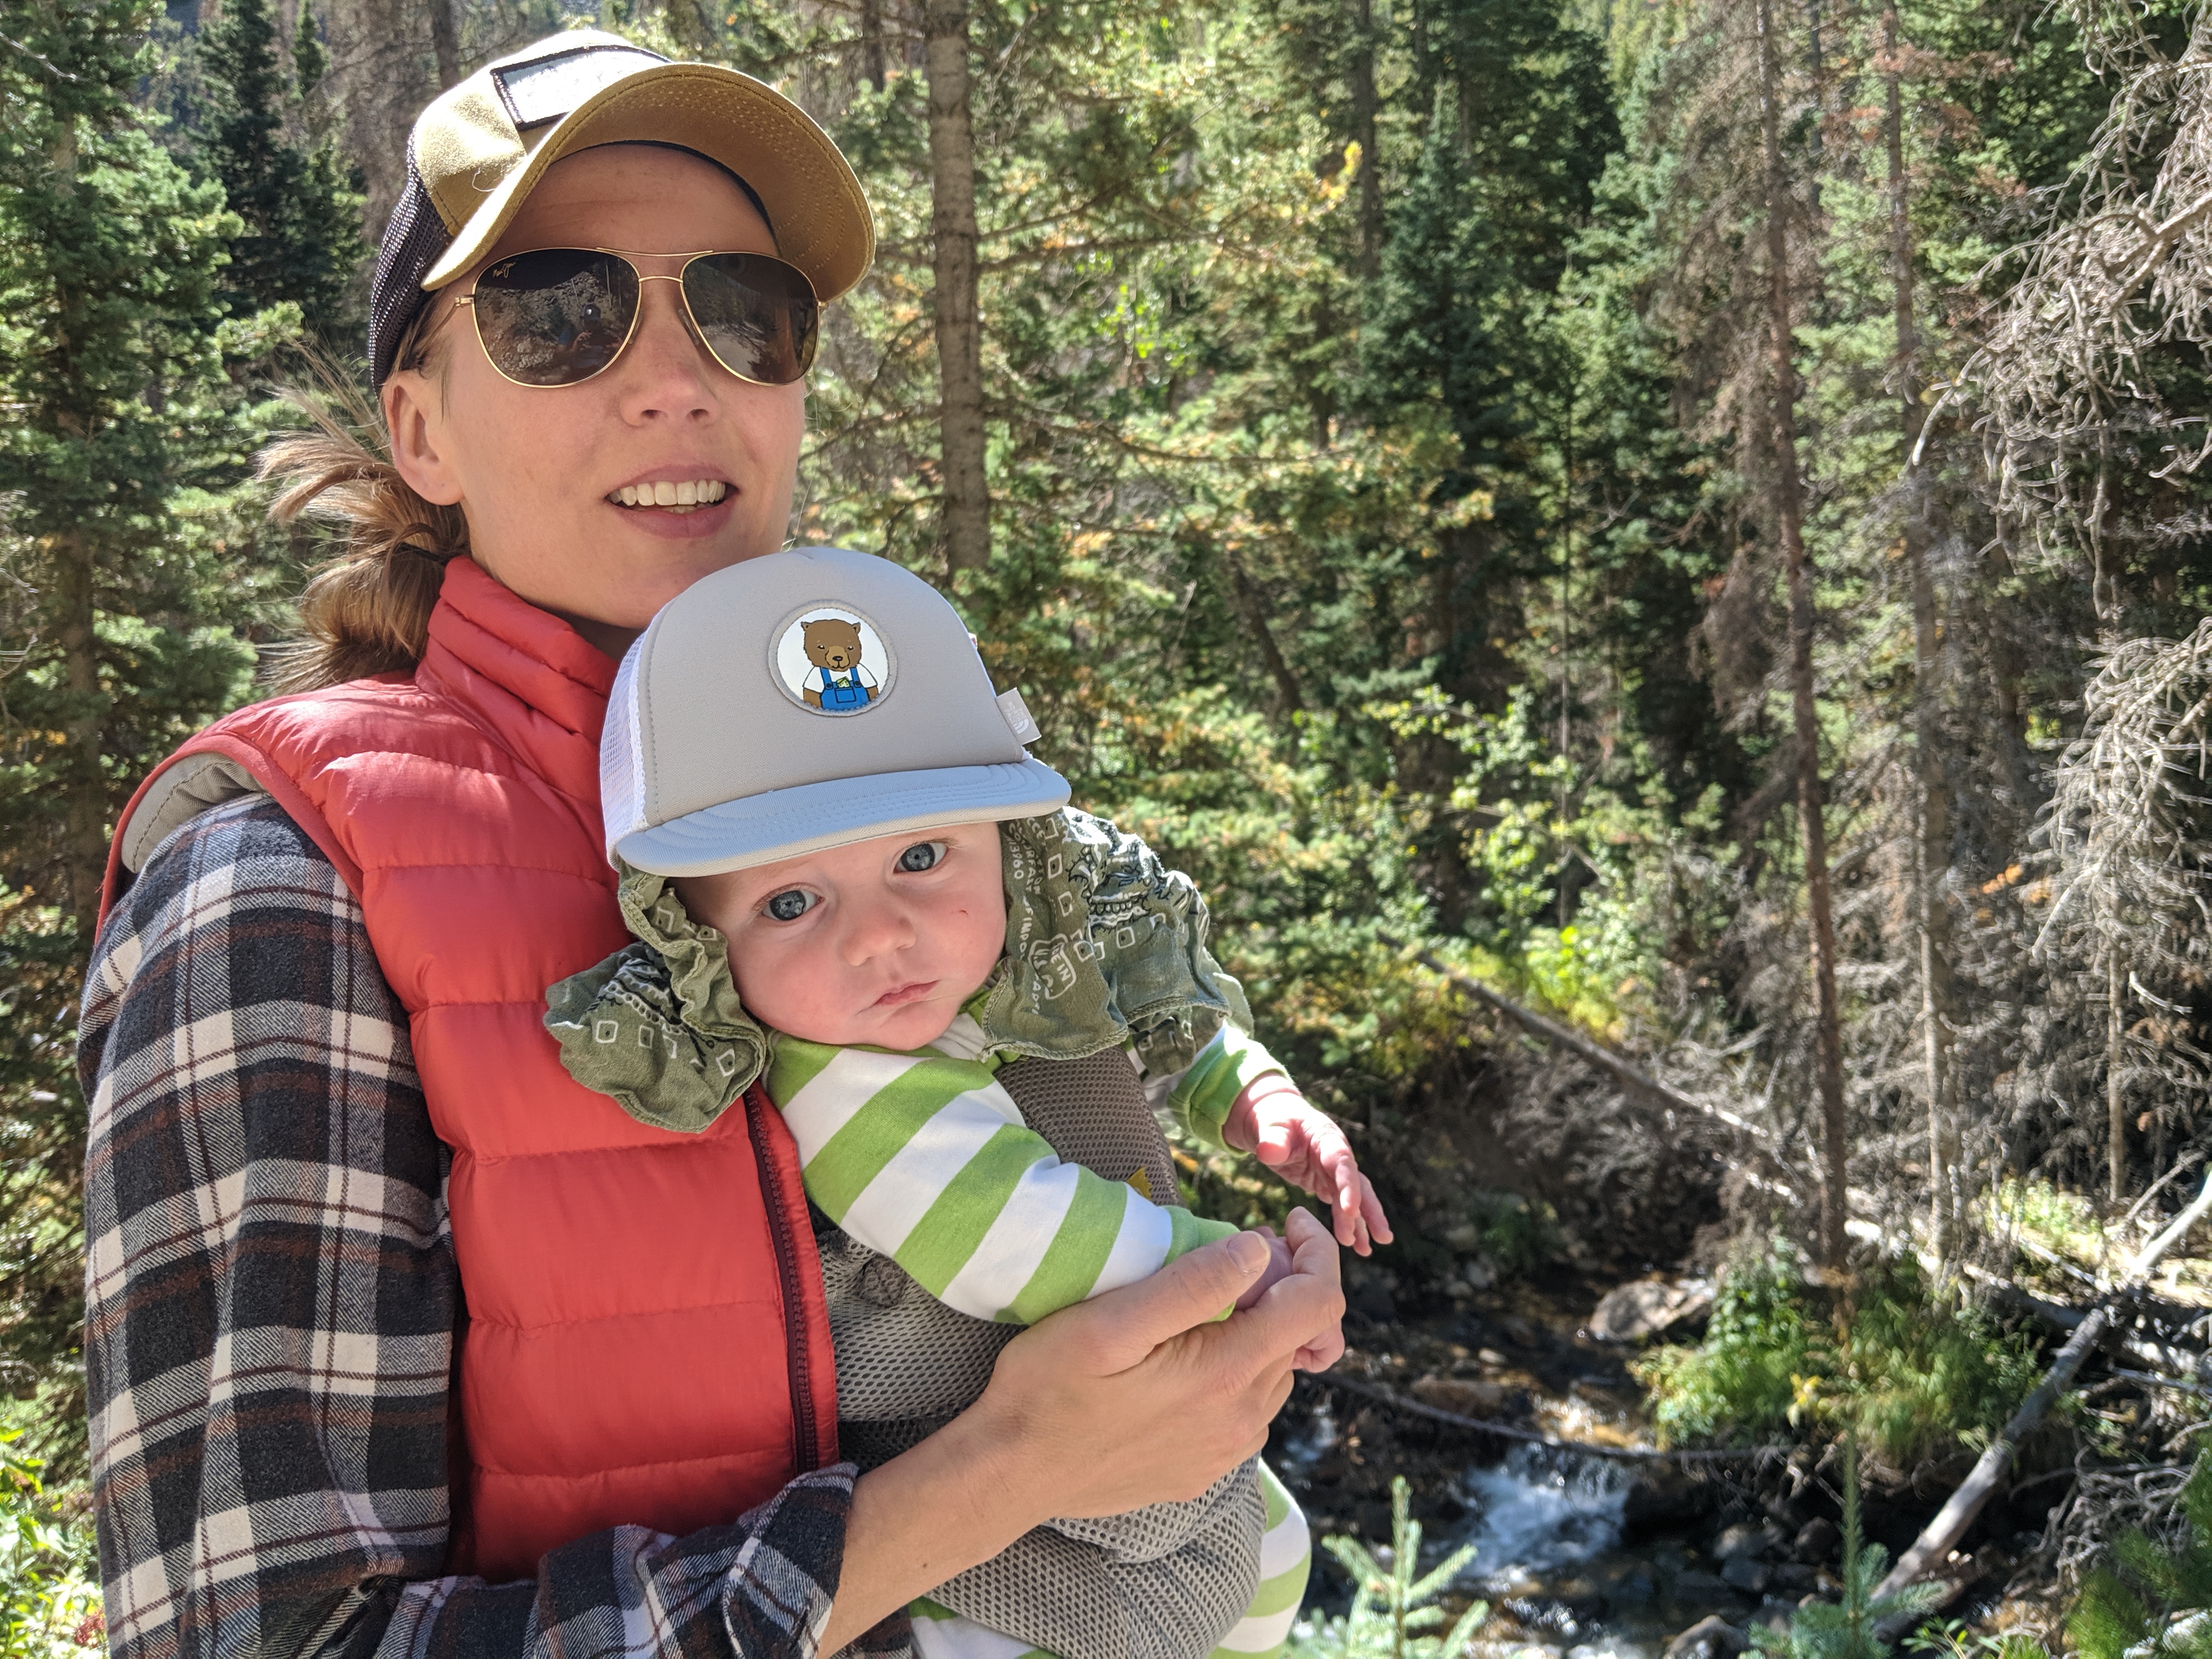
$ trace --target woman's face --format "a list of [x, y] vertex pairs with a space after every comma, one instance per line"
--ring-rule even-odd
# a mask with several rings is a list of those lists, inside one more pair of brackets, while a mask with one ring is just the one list
[[[452, 302], [471, 288], [472, 273], [431, 297], [439, 320], [425, 372], [394, 372], [383, 393], [399, 471], [426, 500], [463, 507], [474, 558], [512, 592], [568, 621], [600, 648], [617, 656], [664, 603], [706, 574], [782, 546], [804, 428], [804, 384], [775, 387], [747, 383], [724, 369], [690, 334], [676, 283], [644, 283], [637, 331], [617, 362], [578, 386], [541, 388], [514, 385], [491, 368], [469, 319]], [[696, 155], [627, 143], [586, 150], [554, 164], [487, 259], [548, 246], [608, 247], [631, 252], [776, 252], [768, 225], [726, 174]], [[623, 487], [662, 483], [722, 485], [720, 501], [684, 511], [620, 504]], [[642, 272], [676, 275], [679, 260], [638, 259]]]

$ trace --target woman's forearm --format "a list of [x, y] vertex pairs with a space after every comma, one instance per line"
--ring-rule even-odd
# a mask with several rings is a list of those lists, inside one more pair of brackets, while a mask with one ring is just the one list
[[970, 1411], [903, 1455], [859, 1478], [855, 1485], [840, 1580], [820, 1651], [831, 1654], [933, 1587], [997, 1554], [1049, 1515], [1049, 1510], [1032, 1497], [1004, 1441], [996, 1444], [987, 1414]]

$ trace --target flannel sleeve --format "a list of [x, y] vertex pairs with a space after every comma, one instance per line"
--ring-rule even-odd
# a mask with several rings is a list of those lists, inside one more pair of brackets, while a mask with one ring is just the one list
[[[448, 1541], [447, 1418], [460, 1294], [443, 1188], [447, 1154], [432, 1130], [399, 1006], [379, 969], [358, 904], [327, 860], [275, 805], [257, 797], [204, 813], [159, 848], [102, 930], [88, 975], [78, 1060], [90, 1115], [86, 1165], [88, 1381], [95, 1513], [111, 1652], [118, 1659], [270, 1656], [747, 1655], [749, 1659], [812, 1659], [838, 1580], [854, 1473], [847, 1464], [799, 1478], [750, 1515], [680, 1539], [623, 1527], [578, 1540], [543, 1559], [535, 1579], [498, 1586], [443, 1574]], [[903, 1632], [884, 1628], [870, 1650], [903, 1653]]]

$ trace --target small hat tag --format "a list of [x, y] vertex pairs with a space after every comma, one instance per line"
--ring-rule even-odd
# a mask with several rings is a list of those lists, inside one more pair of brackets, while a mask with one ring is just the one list
[[997, 704], [1009, 728], [1019, 743], [1024, 745], [1036, 742], [1042, 734], [1018, 689], [1006, 690], [996, 698]]

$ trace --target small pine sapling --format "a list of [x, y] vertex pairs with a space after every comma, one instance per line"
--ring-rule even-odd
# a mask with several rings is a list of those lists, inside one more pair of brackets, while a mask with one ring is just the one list
[[2212, 1453], [2201, 1453], [2179, 1498], [2189, 1529], [2185, 1542], [2163, 1547], [2140, 1528], [2131, 1528], [2113, 1542], [2113, 1564], [2099, 1567], [2087, 1577], [2066, 1626], [2069, 1638], [2082, 1659], [2119, 1659], [2131, 1650], [2142, 1649], [2136, 1659], [2212, 1659]]
[[1814, 1602], [1798, 1608], [1785, 1632], [1755, 1626], [1749, 1634], [1760, 1653], [1774, 1659], [1883, 1659], [1890, 1645], [1881, 1629], [1930, 1610], [1943, 1593], [1941, 1584], [1916, 1583], [1884, 1597], [1874, 1594], [1887, 1570], [1887, 1549], [1864, 1540], [1860, 1510], [1856, 1432], [1846, 1435], [1844, 1444], [1844, 1480], [1842, 1598], [1839, 1603]]
[[1428, 1573], [1416, 1577], [1423, 1528], [1410, 1515], [1408, 1483], [1401, 1475], [1392, 1482], [1393, 1540], [1387, 1565], [1357, 1538], [1330, 1535], [1322, 1544], [1352, 1577], [1356, 1589], [1348, 1614], [1328, 1620], [1292, 1638], [1292, 1659], [1461, 1659], [1489, 1612], [1487, 1602], [1474, 1601], [1443, 1637], [1424, 1634], [1445, 1620], [1447, 1610], [1432, 1603], [1475, 1558], [1474, 1546], [1463, 1546]]

